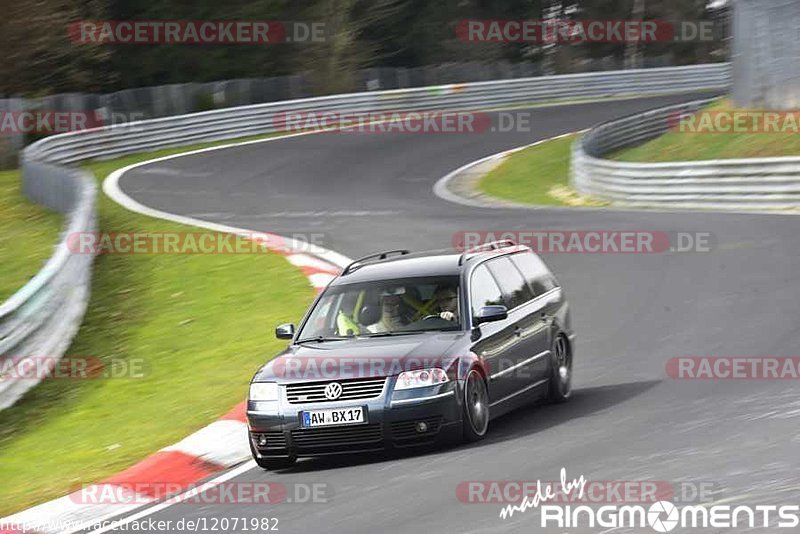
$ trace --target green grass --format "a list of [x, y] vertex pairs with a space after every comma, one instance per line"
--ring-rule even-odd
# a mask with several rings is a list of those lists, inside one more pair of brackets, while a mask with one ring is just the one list
[[577, 135], [570, 135], [565, 137], [554, 139], [514, 153], [480, 180], [477, 188], [487, 195], [514, 202], [541, 205], [577, 206], [584, 205], [599, 205], [598, 201], [592, 201], [578, 195], [569, 187], [569, 170], [571, 146]]
[[[563, 138], [551, 140], [513, 154], [479, 181], [477, 188], [489, 196], [518, 203], [541, 205], [567, 205], [572, 206], [605, 205], [600, 200], [583, 198], [569, 187], [569, 168], [572, 143], [576, 136], [568, 136]], [[645, 144], [620, 151], [607, 157], [621, 161], [642, 161], [661, 162], [674, 161], [787, 156], [800, 154], [800, 136], [796, 133], [732, 133], [684, 132], [673, 130]], [[729, 99], [724, 99], [707, 106], [706, 111], [717, 112], [731, 111], [735, 109]]]
[[0, 176], [0, 304], [19, 289], [37, 273], [53, 252], [54, 246], [57, 242], [64, 220], [61, 215], [29, 201], [22, 193], [20, 175], [19, 171], [1, 171]]
[[[155, 451], [181, 439], [219, 417], [245, 398], [249, 379], [257, 367], [286, 345], [272, 336], [274, 324], [298, 320], [314, 296], [306, 277], [279, 255], [270, 253], [253, 255], [99, 255], [94, 265], [92, 297], [83, 325], [66, 356], [144, 362], [145, 377], [86, 380], [48, 379], [33, 390], [17, 405], [0, 413], [0, 516], [65, 494], [70, 490], [115, 474]], [[119, 232], [180, 232], [204, 230], [145, 217], [125, 210], [101, 193], [99, 206], [101, 230]], [[200, 148], [193, 146], [87, 165], [101, 180], [116, 168], [158, 156]]]
[[[704, 160], [740, 158], [774, 157], [800, 155], [800, 136], [796, 133], [723, 133], [693, 132], [673, 130], [644, 144], [617, 152], [611, 155], [611, 159], [622, 161], [657, 162]], [[717, 112], [731, 111], [735, 109], [728, 98], [707, 106], [706, 111]]]

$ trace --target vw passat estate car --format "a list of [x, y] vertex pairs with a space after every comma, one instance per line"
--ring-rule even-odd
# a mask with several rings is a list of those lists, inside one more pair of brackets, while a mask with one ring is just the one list
[[559, 283], [538, 256], [527, 247], [501, 240], [461, 253], [450, 251], [411, 254], [404, 250], [383, 252], [354, 261], [319, 295], [298, 327], [287, 323], [276, 328], [277, 338], [292, 340], [286, 349], [256, 373], [250, 385], [247, 413], [251, 451], [256, 462], [266, 470], [290, 466], [299, 457], [342, 454], [484, 438], [491, 419], [542, 397], [561, 403], [570, 397], [574, 342], [569, 307]]

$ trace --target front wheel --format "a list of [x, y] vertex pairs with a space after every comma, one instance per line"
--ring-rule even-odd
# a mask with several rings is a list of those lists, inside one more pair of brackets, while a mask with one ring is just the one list
[[464, 387], [465, 396], [463, 408], [463, 437], [466, 442], [473, 442], [481, 440], [485, 435], [487, 430], [489, 419], [489, 411], [488, 392], [485, 380], [477, 370], [473, 369], [467, 375]]
[[553, 341], [552, 354], [552, 369], [549, 381], [549, 397], [551, 401], [556, 403], [565, 402], [570, 398], [572, 391], [571, 383], [572, 375], [572, 355], [566, 339], [563, 335], [559, 334]]

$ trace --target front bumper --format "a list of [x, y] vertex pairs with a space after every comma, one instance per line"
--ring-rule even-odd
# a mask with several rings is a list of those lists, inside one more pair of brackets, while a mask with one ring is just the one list
[[[302, 457], [358, 453], [446, 443], [461, 435], [461, 383], [455, 380], [442, 385], [400, 392], [393, 395], [394, 378], [389, 377], [380, 396], [371, 399], [297, 404], [288, 402], [282, 386], [279, 401], [265, 402], [248, 402], [247, 415], [251, 448], [257, 457], [275, 458]], [[300, 411], [322, 409], [350, 408], [363, 405], [367, 423], [358, 425], [303, 428], [300, 423]], [[424, 423], [425, 430], [421, 432], [418, 423]]]

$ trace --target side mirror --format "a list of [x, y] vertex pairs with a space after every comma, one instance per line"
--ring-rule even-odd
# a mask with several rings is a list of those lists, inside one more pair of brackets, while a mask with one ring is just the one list
[[292, 339], [295, 334], [295, 328], [294, 324], [290, 323], [286, 323], [278, 326], [275, 330], [275, 334], [278, 339]]
[[474, 320], [475, 326], [485, 323], [503, 320], [507, 318], [507, 310], [506, 306], [500, 305], [491, 305], [480, 308]]

